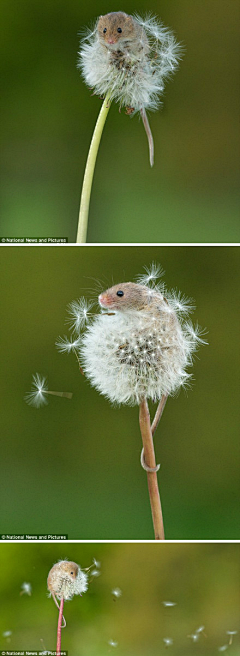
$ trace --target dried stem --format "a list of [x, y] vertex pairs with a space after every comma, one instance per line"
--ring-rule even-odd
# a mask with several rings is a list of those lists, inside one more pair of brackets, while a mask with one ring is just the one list
[[64, 599], [62, 598], [60, 603], [59, 612], [58, 622], [57, 633], [57, 644], [56, 651], [57, 655], [60, 654], [61, 650], [61, 634], [63, 615], [63, 611]]
[[[156, 540], [163, 540], [165, 539], [161, 504], [156, 471], [147, 471], [147, 476], [149, 493], [152, 515], [155, 537]], [[139, 419], [144, 451], [144, 458], [147, 466], [152, 469], [156, 468], [156, 464], [152, 432], [151, 428], [150, 417], [147, 400], [143, 399], [140, 404]]]
[[83, 183], [80, 206], [78, 229], [76, 243], [86, 243], [88, 222], [89, 207], [92, 184], [93, 177], [97, 155], [104, 125], [107, 117], [110, 106], [110, 92], [106, 96], [101, 108], [97, 121], [93, 135], [90, 147], [86, 165]]

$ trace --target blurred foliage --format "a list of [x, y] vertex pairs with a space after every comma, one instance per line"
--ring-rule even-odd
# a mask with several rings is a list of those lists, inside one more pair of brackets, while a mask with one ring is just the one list
[[[231, 8], [225, 0], [217, 0], [162, 0], [161, 5], [155, 0], [147, 4], [140, 0], [136, 2], [126, 1], [122, 9], [129, 13], [150, 11], [160, 17], [165, 24], [173, 29], [185, 52], [179, 71], [167, 85], [162, 110], [150, 116], [156, 149], [155, 166], [150, 170], [146, 137], [140, 121], [128, 117], [114, 105], [110, 111], [98, 157], [90, 214], [89, 242], [230, 242], [239, 240], [239, 202], [238, 197], [239, 141], [238, 109], [239, 101], [238, 69], [239, 59], [238, 24], [239, 4], [237, 0], [231, 0]], [[2, 28], [1, 62], [2, 66], [2, 174], [3, 186], [0, 237], [65, 237], [75, 242], [80, 191], [89, 144], [101, 103], [97, 97], [92, 97], [76, 68], [79, 34], [85, 26], [94, 24], [98, 15], [118, 9], [113, 2], [91, 0], [85, 5], [76, 0], [67, 3], [62, 0], [21, 0], [16, 4], [2, 0], [1, 10]]]
[[[74, 355], [60, 355], [54, 347], [56, 339], [68, 331], [65, 321], [67, 304], [82, 296], [96, 299], [99, 292], [114, 283], [131, 280], [153, 261], [160, 262], [166, 273], [164, 279], [168, 288], [177, 288], [196, 301], [197, 308], [192, 320], [207, 328], [209, 345], [201, 347], [193, 367], [194, 380], [192, 389], [168, 401], [155, 440], [157, 462], [161, 463], [159, 477], [167, 539], [239, 539], [239, 409], [238, 398], [239, 376], [239, 340], [237, 307], [239, 272], [239, 247], [161, 247], [135, 246], [31, 247], [2, 247], [0, 261], [2, 322], [1, 327], [1, 426], [0, 499], [1, 533], [67, 533], [71, 539], [152, 539], [153, 535], [146, 477], [140, 465], [141, 440], [138, 422], [138, 407], [113, 408], [81, 375]], [[72, 400], [50, 397], [48, 406], [38, 409], [27, 406], [23, 399], [25, 393], [30, 390], [32, 375], [37, 372], [47, 376], [50, 390], [74, 392]]]
[[[171, 637], [174, 641], [168, 653], [177, 656], [212, 656], [218, 653], [218, 648], [229, 641], [226, 631], [239, 630], [239, 544], [172, 544], [168, 543], [130, 544], [48, 544], [0, 544], [1, 569], [0, 591], [1, 605], [0, 632], [0, 648], [23, 649], [55, 649], [58, 612], [52, 599], [47, 598], [47, 574], [57, 560], [66, 558], [75, 561], [83, 568], [91, 565], [93, 557], [101, 562], [101, 575], [90, 583], [88, 591], [81, 597], [77, 596], [63, 606], [67, 625], [62, 632], [62, 648], [73, 656], [104, 656], [108, 654], [123, 656], [155, 656], [167, 653], [162, 639]], [[239, 654], [239, 635], [236, 635], [227, 653], [232, 656]], [[32, 586], [32, 596], [20, 595], [23, 582], [29, 582]], [[201, 626], [205, 626], [203, 634], [195, 644], [190, 637]], [[111, 591], [117, 587], [121, 588], [122, 596], [115, 601]], [[3, 632], [11, 630], [12, 634], [9, 644], [2, 636]], [[176, 606], [164, 608], [163, 601], [175, 602]], [[112, 649], [108, 644], [109, 639], [118, 642], [118, 646]]]

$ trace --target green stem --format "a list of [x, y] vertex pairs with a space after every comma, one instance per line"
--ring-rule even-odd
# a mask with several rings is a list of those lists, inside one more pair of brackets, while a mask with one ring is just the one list
[[93, 135], [90, 147], [86, 165], [83, 183], [80, 206], [78, 227], [76, 243], [86, 243], [88, 222], [89, 207], [92, 183], [96, 160], [100, 142], [102, 133], [110, 106], [110, 92], [106, 96], [101, 108], [97, 121]]

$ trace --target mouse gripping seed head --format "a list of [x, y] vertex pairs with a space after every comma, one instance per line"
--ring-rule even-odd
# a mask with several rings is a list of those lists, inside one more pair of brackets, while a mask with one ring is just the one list
[[176, 41], [171, 31], [166, 28], [154, 17], [148, 17], [144, 19], [138, 16], [131, 16], [121, 12], [112, 12], [104, 16], [100, 16], [93, 31], [89, 31], [81, 44], [79, 55], [78, 67], [81, 71], [86, 84], [100, 97], [110, 94], [110, 101], [114, 100], [127, 109], [127, 113], [131, 115], [136, 112], [149, 109], [156, 110], [160, 103], [160, 97], [163, 93], [166, 79], [176, 70], [181, 54], [181, 47]]
[[141, 283], [123, 283], [114, 286], [99, 295], [99, 302], [103, 313], [95, 316], [91, 324], [89, 324], [82, 338], [79, 350], [80, 359], [84, 372], [94, 387], [113, 403], [134, 405], [139, 404], [145, 398], [155, 402], [161, 399], [162, 395], [174, 395], [180, 388], [188, 385], [191, 377], [187, 370], [193, 364], [193, 355], [200, 343], [204, 343], [200, 336], [201, 332], [198, 327], [194, 328], [186, 316], [193, 308], [186, 298], [181, 299], [179, 293], [175, 292], [168, 293], [146, 277], [147, 284], [143, 284], [144, 276], [140, 276]]
[[79, 565], [71, 561], [63, 560], [55, 564], [51, 569], [48, 575], [47, 582], [47, 586], [50, 593], [53, 597], [58, 599], [71, 600], [74, 595], [80, 595], [86, 591], [88, 587], [88, 579], [86, 574], [81, 569]]

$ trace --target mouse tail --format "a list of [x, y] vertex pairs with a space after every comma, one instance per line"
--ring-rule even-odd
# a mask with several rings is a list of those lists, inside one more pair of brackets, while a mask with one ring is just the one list
[[144, 127], [147, 135], [149, 147], [149, 151], [150, 163], [151, 167], [153, 166], [154, 162], [154, 145], [152, 133], [150, 127], [145, 109], [143, 107], [140, 111]]

